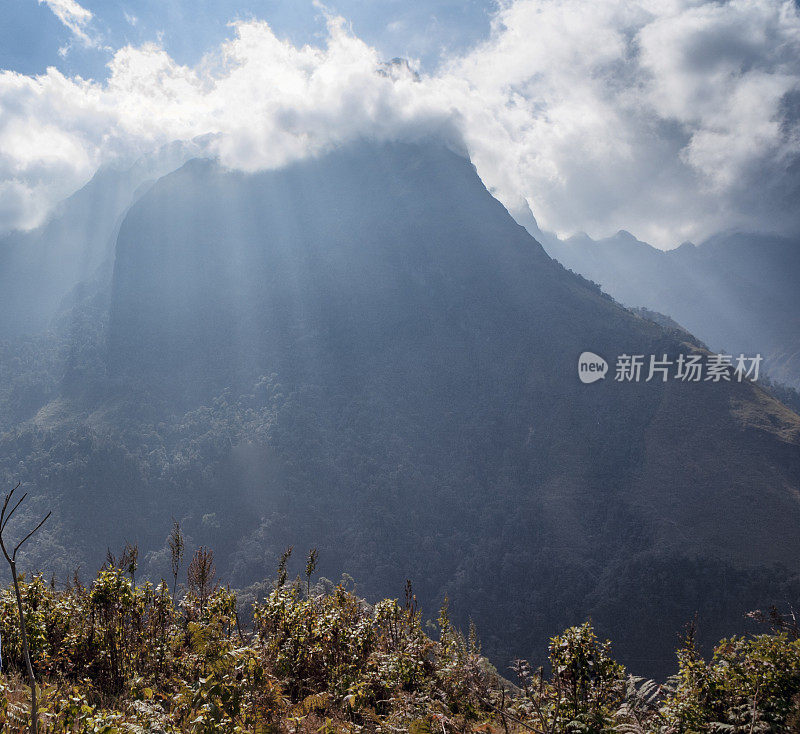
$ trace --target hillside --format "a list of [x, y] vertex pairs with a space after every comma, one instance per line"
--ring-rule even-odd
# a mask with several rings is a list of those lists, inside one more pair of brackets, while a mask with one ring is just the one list
[[623, 231], [612, 237], [596, 241], [582, 235], [562, 241], [551, 236], [543, 238], [549, 253], [566, 267], [601, 285], [603, 289], [625, 305], [650, 308], [670, 316], [716, 350], [730, 353], [763, 354], [767, 371], [773, 379], [800, 388], [800, 290], [796, 287], [800, 273], [800, 248], [797, 241], [781, 237], [747, 233], [720, 234], [696, 246], [688, 243], [668, 252], [658, 250]]
[[[385, 597], [411, 578], [427, 615], [448, 595], [457, 614], [471, 614], [490, 658], [504, 671], [512, 657], [537, 657], [541, 640], [591, 616], [601, 635], [614, 637], [619, 658], [647, 675], [671, 670], [676, 631], [697, 613], [703, 644], [745, 627], [743, 612], [797, 593], [800, 550], [800, 419], [751, 383], [616, 382], [612, 363], [621, 353], [676, 356], [699, 349], [690, 338], [635, 316], [553, 260], [485, 189], [468, 160], [436, 145], [375, 145], [363, 143], [273, 171], [249, 174], [228, 171], [208, 160], [194, 160], [156, 182], [131, 206], [119, 228], [112, 279], [83, 296], [48, 339], [12, 346], [0, 362], [8, 380], [28, 397], [0, 438], [2, 480], [20, 479], [54, 504], [59, 521], [44, 538], [39, 561], [57, 559], [64, 575], [99, 548], [136, 540], [143, 549], [141, 573], [157, 580], [167, 566], [162, 528], [171, 515], [181, 520], [192, 542], [213, 544], [221, 572], [238, 588], [261, 578], [288, 544], [320, 548], [325, 576], [354, 575], [369, 598]], [[576, 359], [586, 349], [607, 357], [613, 373], [591, 386], [577, 380]]]

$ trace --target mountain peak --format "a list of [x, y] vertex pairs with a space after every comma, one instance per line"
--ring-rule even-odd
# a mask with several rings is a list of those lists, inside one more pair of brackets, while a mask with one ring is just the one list
[[[697, 597], [734, 615], [706, 621], [712, 638], [725, 635], [750, 602], [723, 603], [706, 581], [736, 563], [756, 576], [771, 562], [797, 563], [800, 508], [791, 488], [800, 482], [793, 431], [765, 432], [771, 416], [750, 385], [644, 381], [629, 384], [612, 378], [617, 354], [676, 356], [698, 347], [691, 336], [637, 317], [550, 259], [484, 187], [469, 161], [438, 145], [360, 144], [275, 170], [245, 175], [195, 161], [159, 181], [128, 213], [118, 236], [107, 353], [114, 380], [156, 393], [165, 406], [148, 427], [177, 414], [181, 426], [213, 419], [196, 440], [210, 444], [219, 463], [172, 479], [199, 517], [214, 510], [213, 498], [225, 495], [236, 536], [225, 536], [239, 583], [247, 585], [269, 556], [298, 541], [320, 547], [335, 573], [345, 569], [376, 592], [412, 577], [429, 609], [446, 594], [463, 610], [480, 608], [473, 595], [492, 600], [475, 619], [498, 662], [518, 657], [563, 626], [564, 615], [591, 616], [627, 653], [672, 662], [672, 632], [664, 636], [622, 614], [625, 609], [676, 609], [662, 629], [671, 630], [693, 615]], [[585, 350], [604, 355], [613, 371], [589, 386], [578, 380], [577, 359]], [[674, 601], [663, 577], [678, 573], [689, 600]], [[519, 578], [529, 579], [523, 595], [507, 595]], [[764, 491], [764, 456], [773, 473]], [[711, 432], [726, 439], [708, 446]], [[225, 473], [243, 478], [228, 486]]]

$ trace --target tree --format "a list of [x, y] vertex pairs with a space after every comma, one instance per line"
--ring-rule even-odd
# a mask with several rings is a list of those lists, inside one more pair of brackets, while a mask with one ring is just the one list
[[31, 693], [31, 730], [32, 734], [38, 734], [38, 712], [36, 692], [36, 682], [29, 650], [25, 618], [20, 590], [16, 564], [17, 553], [21, 548], [44, 524], [52, 513], [50, 512], [26, 535], [14, 546], [9, 554], [5, 540], [5, 533], [6, 527], [16, 511], [27, 497], [27, 492], [9, 509], [12, 499], [20, 484], [19, 482], [5, 497], [0, 516], [0, 548], [10, 567], [16, 599], [22, 643]]

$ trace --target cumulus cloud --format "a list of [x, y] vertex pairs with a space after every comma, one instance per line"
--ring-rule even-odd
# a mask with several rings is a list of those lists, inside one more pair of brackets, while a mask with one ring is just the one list
[[[28, 227], [40, 222], [54, 202], [82, 184], [102, 162], [139, 155], [165, 143], [210, 135], [210, 148], [226, 165], [247, 170], [276, 166], [355, 138], [410, 139], [436, 134], [465, 145], [486, 185], [513, 211], [528, 203], [543, 226], [563, 234], [583, 230], [600, 237], [624, 227], [662, 247], [702, 237], [722, 228], [741, 227], [798, 232], [800, 223], [795, 203], [800, 179], [800, 19], [795, 3], [755, 0], [704, 3], [688, 0], [518, 0], [501, 5], [487, 41], [427, 74], [405, 64], [384, 64], [375, 50], [353, 35], [341, 19], [330, 17], [324, 45], [294, 47], [259, 20], [235, 23], [232, 38], [192, 67], [179, 65], [157, 44], [119, 49], [113, 56], [108, 80], [102, 83], [67, 78], [54, 68], [35, 78], [8, 71], [0, 74], [0, 227]], [[51, 6], [72, 7], [74, 0], [48, 0]]]
[[54, 68], [35, 78], [8, 71], [0, 73], [0, 177], [15, 193], [16, 206], [6, 205], [4, 227], [29, 227], [39, 223], [53, 203], [85, 182], [102, 162], [130, 159], [170, 142], [210, 136], [209, 149], [228, 166], [245, 170], [273, 167], [355, 138], [408, 139], [436, 133], [448, 136], [451, 114], [436, 101], [407, 64], [383, 64], [376, 51], [349, 33], [343, 20], [331, 17], [325, 47], [297, 46], [276, 37], [266, 22], [253, 21], [236, 23], [235, 36], [193, 68], [176, 63], [162, 48], [155, 44], [119, 49], [111, 60], [109, 79], [103, 83], [68, 78]]
[[563, 234], [582, 229], [599, 236], [623, 227], [664, 247], [705, 236], [716, 229], [738, 227], [798, 230], [797, 207], [787, 204], [786, 191], [797, 188], [799, 152], [797, 126], [788, 131], [785, 118], [796, 119], [795, 111], [781, 113], [800, 86], [800, 21], [795, 3], [752, 0], [704, 3], [678, 0], [584, 2], [580, 0], [522, 0], [507, 5], [497, 16], [490, 41], [453, 64], [450, 74], [467, 79], [498, 113], [493, 118], [497, 146], [482, 146], [476, 129], [466, 131], [479, 166], [510, 202], [514, 191], [525, 197], [543, 224]]

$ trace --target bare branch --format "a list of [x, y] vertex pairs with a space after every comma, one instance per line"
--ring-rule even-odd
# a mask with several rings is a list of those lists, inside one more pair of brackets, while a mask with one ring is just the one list
[[21, 484], [19, 481], [18, 483], [9, 493], [5, 495], [2, 511], [0, 511], [0, 522], [5, 516], [7, 507], [15, 492]]
[[5, 528], [18, 508], [27, 497], [27, 492], [15, 503], [9, 512], [8, 509], [15, 492], [20, 486], [20, 482], [5, 496], [2, 508], [0, 512], [0, 547], [10, 567], [15, 592], [23, 652], [27, 669], [31, 700], [30, 708], [31, 716], [31, 726], [30, 731], [34, 734], [38, 734], [38, 709], [36, 687], [36, 680], [31, 659], [24, 611], [16, 565], [16, 556], [21, 547], [43, 526], [52, 513], [50, 512], [15, 546], [10, 557], [7, 550], [3, 536]]
[[16, 511], [25, 499], [27, 496], [27, 492], [22, 495], [22, 496], [17, 502], [7, 515], [5, 515], [0, 526], [0, 531], [4, 530], [6, 526]]
[[34, 529], [29, 532], [17, 545], [14, 549], [12, 556], [12, 559], [15, 559], [17, 552], [27, 540], [39, 530], [49, 518], [53, 512], [48, 512], [47, 514]]

